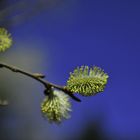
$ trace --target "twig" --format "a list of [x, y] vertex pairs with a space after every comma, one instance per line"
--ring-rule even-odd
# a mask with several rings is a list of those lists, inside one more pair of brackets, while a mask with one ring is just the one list
[[45, 87], [45, 89], [49, 89], [53, 87], [55, 88], [63, 91], [67, 94], [73, 99], [79, 102], [82, 101], [78, 98], [70, 91], [64, 86], [54, 85], [56, 84], [51, 83], [44, 79], [42, 79], [46, 76], [38, 73], [30, 73], [16, 67], [9, 65], [5, 63], [0, 62], [0, 68], [6, 68], [12, 71], [12, 72], [19, 73], [20, 73], [27, 76], [32, 78], [38, 81], [44, 85]]

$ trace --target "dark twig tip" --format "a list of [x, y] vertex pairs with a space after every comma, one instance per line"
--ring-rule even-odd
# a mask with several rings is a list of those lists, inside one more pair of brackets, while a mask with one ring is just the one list
[[2, 68], [4, 66], [0, 64], [0, 68]]

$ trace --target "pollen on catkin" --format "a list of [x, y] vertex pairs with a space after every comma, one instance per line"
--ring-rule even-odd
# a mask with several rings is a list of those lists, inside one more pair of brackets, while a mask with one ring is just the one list
[[12, 40], [10, 32], [9, 34], [8, 31], [4, 28], [0, 28], [0, 52], [3, 52], [7, 49], [11, 47], [12, 43]]
[[70, 117], [69, 113], [71, 110], [71, 103], [70, 103], [68, 95], [67, 95], [62, 91], [60, 91], [55, 89], [53, 90], [52, 90], [50, 94], [46, 96], [42, 103], [41, 104], [41, 111], [44, 117], [48, 119], [48, 121], [52, 123], [52, 122], [57, 123], [62, 123], [60, 122], [64, 119], [68, 119]]
[[77, 67], [72, 74], [71, 72], [70, 75], [70, 76], [67, 82], [67, 86], [66, 87], [71, 91], [75, 93], [78, 93], [84, 96], [89, 96], [94, 95], [100, 92], [104, 91], [105, 85], [107, 84], [107, 80], [109, 76], [105, 73], [104, 72], [101, 68], [95, 66], [91, 68], [90, 68], [87, 66], [80, 66], [82, 67]]

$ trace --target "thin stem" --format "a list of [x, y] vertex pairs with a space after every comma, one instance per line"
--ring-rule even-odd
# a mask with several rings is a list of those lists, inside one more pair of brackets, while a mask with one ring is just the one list
[[82, 101], [80, 99], [75, 96], [74, 95], [71, 91], [70, 91], [64, 86], [54, 85], [56, 84], [51, 83], [44, 79], [43, 79], [45, 76], [41, 74], [31, 73], [28, 72], [14, 66], [9, 65], [5, 63], [0, 62], [0, 68], [6, 68], [12, 71], [13, 72], [22, 74], [32, 78], [43, 84], [45, 87], [45, 89], [48, 88], [54, 87], [55, 88], [63, 91], [67, 94], [73, 99], [79, 102]]

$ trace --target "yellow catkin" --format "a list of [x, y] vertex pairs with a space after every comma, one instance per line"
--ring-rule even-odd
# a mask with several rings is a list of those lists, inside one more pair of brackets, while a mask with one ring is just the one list
[[87, 66], [80, 66], [82, 67], [77, 67], [72, 74], [71, 72], [70, 75], [70, 76], [67, 82], [67, 86], [66, 87], [71, 91], [75, 93], [78, 93], [84, 96], [89, 96], [94, 95], [100, 92], [104, 91], [105, 85], [107, 84], [108, 76], [101, 68], [95, 66], [95, 67], [90, 68]]
[[0, 28], [0, 52], [3, 52], [7, 49], [11, 47], [12, 43], [12, 40], [10, 32], [9, 34], [8, 31], [4, 28]]

